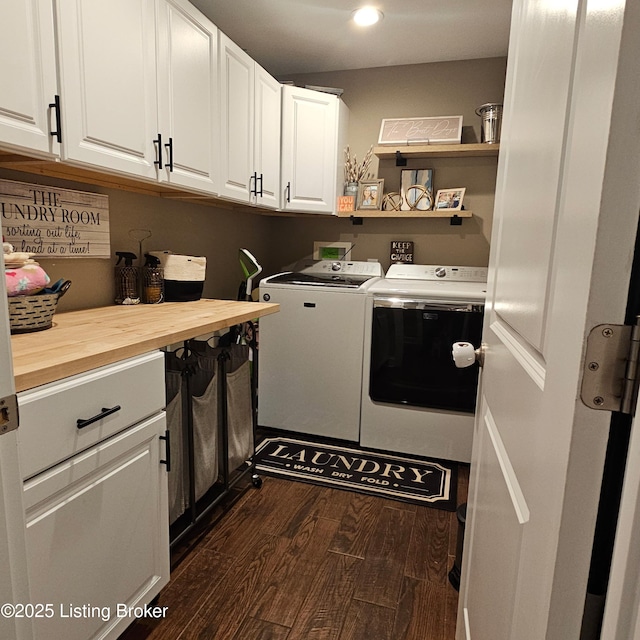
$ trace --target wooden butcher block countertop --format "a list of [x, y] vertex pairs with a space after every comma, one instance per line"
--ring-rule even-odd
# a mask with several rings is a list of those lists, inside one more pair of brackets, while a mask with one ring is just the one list
[[192, 302], [166, 303], [155, 305], [113, 306], [54, 314], [52, 328], [37, 332], [11, 335], [16, 392], [44, 384], [231, 326], [279, 311], [279, 304], [205, 299]]

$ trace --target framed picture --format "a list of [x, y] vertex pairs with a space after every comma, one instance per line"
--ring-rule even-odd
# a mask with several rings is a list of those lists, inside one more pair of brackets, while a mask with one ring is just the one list
[[433, 209], [433, 169], [408, 169], [401, 172], [401, 195], [402, 199], [401, 210], [424, 211]]
[[359, 184], [357, 207], [358, 210], [380, 210], [383, 197], [383, 191], [384, 179], [375, 179], [377, 180], [361, 181]]
[[455, 188], [451, 189], [438, 190], [435, 201], [434, 209], [439, 211], [446, 210], [462, 210], [462, 203], [466, 188]]
[[431, 144], [459, 144], [461, 140], [463, 116], [442, 116], [438, 117], [426, 117], [383, 119], [381, 125], [378, 142], [379, 145]]
[[352, 246], [352, 242], [315, 241], [313, 257], [314, 260], [343, 260], [347, 254], [351, 251]]

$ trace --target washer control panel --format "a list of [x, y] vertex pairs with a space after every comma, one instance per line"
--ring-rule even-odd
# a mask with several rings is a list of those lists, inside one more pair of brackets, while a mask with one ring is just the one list
[[378, 262], [325, 260], [319, 261], [306, 261], [295, 266], [294, 271], [310, 274], [340, 274], [356, 276], [367, 276], [374, 277], [383, 275], [382, 265]]
[[393, 264], [388, 270], [385, 277], [389, 279], [430, 280], [440, 280], [466, 282], [486, 282], [488, 269], [484, 267], [454, 266], [428, 265], [402, 264]]

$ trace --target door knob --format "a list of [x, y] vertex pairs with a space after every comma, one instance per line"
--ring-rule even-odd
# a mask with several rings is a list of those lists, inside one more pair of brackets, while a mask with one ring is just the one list
[[481, 366], [483, 366], [484, 360], [484, 354], [485, 350], [484, 345], [477, 349], [469, 342], [457, 342], [452, 345], [452, 355], [456, 368], [463, 368], [468, 367], [477, 362]]

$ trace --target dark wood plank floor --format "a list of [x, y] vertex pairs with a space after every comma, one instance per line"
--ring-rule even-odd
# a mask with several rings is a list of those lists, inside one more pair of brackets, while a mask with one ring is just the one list
[[[183, 556], [157, 603], [168, 608], [168, 617], [159, 621], [137, 621], [121, 636], [121, 640], [390, 640], [454, 640], [457, 596], [447, 577], [454, 560], [458, 527], [455, 513], [291, 481], [265, 477], [261, 490], [249, 488], [232, 507], [210, 530], [202, 532], [197, 543]], [[460, 466], [458, 504], [466, 500], [469, 468]]]

